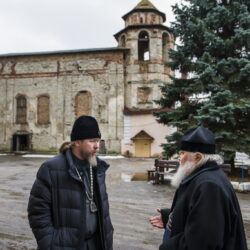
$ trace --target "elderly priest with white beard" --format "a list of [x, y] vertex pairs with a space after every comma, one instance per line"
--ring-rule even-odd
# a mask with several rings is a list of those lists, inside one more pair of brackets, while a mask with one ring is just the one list
[[200, 126], [193, 129], [188, 130], [183, 136], [181, 140], [179, 161], [180, 165], [171, 183], [171, 184], [177, 188], [172, 205], [170, 209], [158, 209], [159, 215], [150, 219], [150, 223], [156, 227], [165, 229], [162, 243], [159, 249], [162, 250], [247, 250], [247, 246], [242, 217], [238, 201], [232, 186], [223, 171], [218, 165], [223, 163], [221, 156], [215, 154], [215, 139], [213, 133], [209, 130]]

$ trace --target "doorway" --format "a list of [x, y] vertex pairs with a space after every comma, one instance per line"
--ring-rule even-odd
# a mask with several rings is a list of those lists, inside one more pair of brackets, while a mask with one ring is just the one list
[[30, 135], [28, 134], [14, 134], [13, 136], [12, 147], [12, 151], [29, 151], [30, 149]]
[[130, 139], [134, 141], [135, 147], [135, 157], [151, 157], [151, 146], [153, 139], [153, 138], [144, 131], [142, 129], [142, 131], [137, 134], [137, 135]]

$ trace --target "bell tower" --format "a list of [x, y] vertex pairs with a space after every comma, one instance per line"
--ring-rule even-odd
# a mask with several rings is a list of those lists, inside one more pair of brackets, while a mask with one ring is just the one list
[[118, 32], [115, 36], [119, 48], [126, 48], [130, 51], [126, 54], [125, 63], [125, 113], [128, 112], [138, 113], [145, 112], [152, 113], [157, 107], [153, 100], [159, 99], [161, 94], [159, 87], [164, 82], [169, 81], [169, 75], [172, 73], [169, 68], [165, 66], [165, 62], [168, 61], [168, 50], [174, 46], [174, 38], [170, 28], [163, 25], [166, 20], [165, 14], [160, 11], [148, 0], [141, 0], [133, 9], [122, 17], [125, 22], [125, 28]]

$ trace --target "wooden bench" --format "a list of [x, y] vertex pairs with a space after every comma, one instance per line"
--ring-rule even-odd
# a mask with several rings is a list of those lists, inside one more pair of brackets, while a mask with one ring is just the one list
[[164, 176], [166, 172], [165, 170], [173, 169], [177, 169], [179, 165], [179, 162], [177, 161], [165, 160], [161, 159], [157, 159], [155, 160], [154, 169], [150, 170], [148, 170], [148, 181], [152, 181], [154, 183], [152, 184], [157, 184], [164, 183]]
[[169, 169], [177, 169], [179, 165], [179, 162], [178, 161], [170, 160], [156, 159], [155, 162], [155, 169], [160, 171], [161, 173], [161, 171], [165, 172], [165, 168], [168, 172]]
[[[173, 169], [177, 170], [179, 163], [178, 161], [170, 160], [157, 159], [155, 160], [154, 169], [148, 170], [148, 181], [152, 181], [153, 184], [157, 184], [164, 183], [164, 176], [167, 170], [168, 171], [169, 169]], [[222, 164], [220, 166], [227, 175], [231, 172], [231, 165], [229, 164]]]

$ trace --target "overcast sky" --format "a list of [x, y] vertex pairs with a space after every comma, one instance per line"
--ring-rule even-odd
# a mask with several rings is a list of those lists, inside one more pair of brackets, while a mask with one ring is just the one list
[[[1, 5], [0, 10], [0, 54], [20, 52], [31, 52], [59, 50], [78, 49], [113, 47], [117, 46], [116, 40], [114, 39], [113, 35], [124, 28], [124, 22], [122, 16], [134, 8], [141, 0], [0, 0]], [[181, 0], [150, 0], [160, 11], [165, 13], [167, 18], [165, 25], [170, 26], [170, 22], [174, 20], [171, 6]]]

